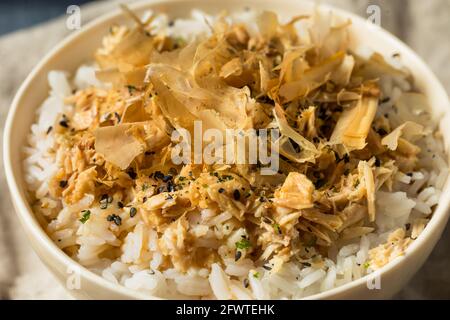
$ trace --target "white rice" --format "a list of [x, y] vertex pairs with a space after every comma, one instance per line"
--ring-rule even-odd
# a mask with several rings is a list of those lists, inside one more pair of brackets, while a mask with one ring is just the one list
[[[364, 266], [370, 249], [385, 241], [390, 232], [418, 218], [428, 217], [439, 200], [441, 191], [447, 179], [448, 171], [443, 145], [430, 135], [423, 140], [421, 147], [425, 151], [421, 160], [422, 169], [409, 175], [398, 174], [395, 188], [396, 192], [377, 192], [377, 231], [354, 240], [341, 248], [331, 248], [329, 258], [320, 266], [310, 266], [292, 262], [286, 263], [278, 273], [272, 273], [262, 268], [256, 268], [251, 260], [246, 259], [236, 262], [232, 259], [224, 259], [225, 269], [218, 264], [213, 264], [211, 272], [205, 269], [191, 269], [184, 275], [173, 269], [158, 271], [162, 261], [162, 255], [159, 251], [156, 234], [153, 230], [146, 230], [141, 223], [135, 224], [124, 208], [121, 215], [124, 227], [130, 231], [122, 243], [108, 228], [109, 224], [105, 219], [96, 218], [95, 210], [100, 210], [92, 206], [93, 196], [86, 196], [77, 205], [69, 206], [49, 196], [47, 182], [56, 172], [58, 153], [50, 152], [54, 142], [54, 133], [46, 134], [47, 130], [61, 114], [71, 115], [74, 107], [64, 104], [63, 99], [75, 89], [82, 89], [91, 86], [101, 86], [94, 74], [95, 66], [80, 66], [72, 82], [66, 73], [59, 71], [51, 71], [48, 76], [50, 94], [37, 111], [36, 123], [32, 125], [27, 144], [23, 149], [25, 157], [23, 164], [26, 172], [25, 178], [29, 188], [36, 198], [47, 204], [46, 208], [35, 208], [39, 213], [53, 220], [47, 227], [48, 232], [62, 250], [78, 243], [80, 247], [77, 257], [78, 261], [111, 282], [152, 295], [175, 299], [208, 298], [228, 299], [234, 296], [239, 299], [298, 299], [334, 288], [357, 279], [373, 271]], [[171, 34], [183, 36], [189, 39], [202, 32], [208, 32], [203, 13], [194, 10], [191, 19], [177, 20], [172, 28], [167, 27], [169, 18], [162, 16], [158, 17], [159, 28]], [[379, 112], [389, 112], [404, 90], [410, 90], [409, 83], [387, 76], [381, 82], [383, 92], [392, 99], [382, 105]], [[232, 216], [226, 212], [216, 215], [203, 209], [202, 217], [214, 216], [208, 221], [207, 226], [222, 226], [225, 234], [227, 220]], [[121, 247], [122, 255], [120, 259], [113, 261], [98, 256], [105, 246]], [[92, 211], [90, 224], [80, 224], [73, 218], [74, 214], [87, 207]], [[243, 12], [234, 16], [237, 21], [244, 21], [254, 26], [254, 12]], [[143, 265], [138, 258], [142, 247], [146, 247], [151, 258], [149, 263]], [[230, 247], [234, 246], [234, 238], [239, 239], [241, 234], [237, 232], [230, 237]], [[231, 249], [225, 245], [217, 249], [219, 254]], [[210, 232], [200, 226], [196, 232], [201, 233]], [[423, 124], [433, 130], [435, 124]]]

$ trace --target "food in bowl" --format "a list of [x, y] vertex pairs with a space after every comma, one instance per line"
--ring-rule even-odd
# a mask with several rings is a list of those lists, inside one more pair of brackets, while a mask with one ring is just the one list
[[[147, 15], [141, 19], [125, 8], [135, 26], [113, 25], [99, 46], [92, 64], [81, 66], [73, 77], [62, 71], [49, 72], [50, 95], [38, 110], [25, 151], [24, 167], [34, 211], [49, 235], [64, 252], [94, 272], [115, 283], [162, 298], [263, 299], [301, 298], [345, 284], [374, 272], [401, 256], [427, 225], [448, 176], [446, 157], [436, 119], [431, 116], [426, 97], [415, 89], [414, 80], [396, 56], [388, 58], [351, 47], [350, 21], [318, 12], [298, 16], [283, 22], [272, 12], [255, 12], [251, 10], [213, 17], [194, 10], [192, 18], [171, 20], [165, 15]], [[219, 131], [277, 129], [280, 135], [267, 143], [268, 153], [278, 155], [279, 169], [271, 174], [262, 174], [263, 163], [240, 163], [235, 153], [231, 162], [174, 163], [172, 155], [177, 145], [172, 138], [175, 131], [193, 132], [195, 121]]]

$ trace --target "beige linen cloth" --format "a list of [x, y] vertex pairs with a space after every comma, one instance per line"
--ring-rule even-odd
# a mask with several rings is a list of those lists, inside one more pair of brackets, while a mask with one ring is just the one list
[[[450, 59], [450, 46], [448, 39], [450, 4], [450, 0], [431, 0], [427, 1], [411, 0], [330, 0], [321, 2], [329, 2], [367, 17], [366, 8], [371, 4], [379, 5], [382, 12], [381, 18], [382, 26], [400, 37], [419, 53], [437, 74], [448, 90], [450, 86], [450, 69], [447, 64]], [[31, 249], [15, 215], [10, 199], [3, 170], [0, 170], [0, 298], [7, 299], [71, 299], [64, 289], [43, 265]], [[21, 83], [32, 68], [58, 41], [71, 32], [66, 28], [65, 16], [32, 28], [15, 32], [0, 38], [0, 129], [3, 134], [4, 122], [13, 96]], [[450, 298], [450, 263], [449, 228], [447, 228], [441, 240], [426, 263], [404, 290], [396, 296], [401, 299], [417, 298], [421, 299]], [[116, 6], [118, 1], [103, 1], [83, 6], [81, 12], [83, 23]]]

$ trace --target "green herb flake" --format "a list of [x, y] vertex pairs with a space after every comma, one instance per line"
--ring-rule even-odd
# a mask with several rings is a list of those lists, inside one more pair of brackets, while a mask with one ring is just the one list
[[81, 211], [83, 214], [81, 218], [80, 217], [79, 221], [84, 224], [85, 223], [89, 220], [91, 212], [89, 211], [91, 210], [85, 210]]
[[224, 175], [220, 176], [215, 176], [218, 178], [218, 182], [222, 183], [223, 182], [229, 181], [234, 179], [233, 176], [229, 175]]
[[254, 272], [253, 275], [254, 278], [258, 279], [260, 277], [260, 273], [258, 272]]
[[367, 269], [370, 267], [370, 263], [368, 261], [364, 263], [363, 266], [366, 270]]
[[278, 223], [274, 223], [273, 226], [274, 230], [279, 234], [280, 234], [281, 236], [282, 232], [280, 225]]
[[137, 88], [135, 86], [131, 85], [127, 85], [126, 88], [127, 88], [130, 95], [134, 93], [133, 92], [137, 90]]
[[247, 249], [251, 247], [251, 244], [249, 240], [244, 238], [239, 241], [235, 243], [237, 249], [244, 250], [242, 249]]
[[182, 46], [186, 45], [186, 40], [184, 38], [180, 37], [175, 37], [173, 40], [175, 50], [177, 48], [184, 47]]

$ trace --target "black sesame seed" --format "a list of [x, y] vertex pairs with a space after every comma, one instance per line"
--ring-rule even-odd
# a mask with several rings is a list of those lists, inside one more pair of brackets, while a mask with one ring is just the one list
[[319, 179], [315, 182], [314, 186], [315, 184], [316, 189], [320, 189], [322, 187], [326, 184], [326, 181], [323, 179]]
[[164, 181], [162, 182], [167, 182], [173, 179], [173, 176], [169, 175], [165, 175], [162, 180]]
[[271, 219], [265, 216], [264, 215], [263, 220], [265, 223], [270, 223], [268, 224], [272, 223]]
[[121, 217], [120, 217], [116, 215], [114, 218], [114, 220], [113, 220], [116, 225], [119, 226], [120, 226], [122, 221]]
[[136, 90], [138, 89], [134, 86], [132, 85], [127, 85], [126, 88], [127, 88], [130, 95]]
[[130, 210], [130, 217], [133, 218], [137, 213], [137, 209], [135, 207], [131, 207]]
[[220, 188], [219, 187], [218, 192], [221, 193], [225, 192], [225, 189], [224, 188]]
[[302, 149], [295, 141], [290, 138], [289, 139], [289, 140], [292, 145], [294, 149], [297, 153], [300, 153]]
[[249, 286], [249, 281], [246, 277], [243, 281], [243, 284], [245, 288], [248, 288]]
[[377, 133], [381, 136], [383, 136], [387, 134], [386, 130], [382, 128], [381, 128], [377, 130]]
[[268, 265], [263, 265], [263, 267], [264, 269], [269, 271], [272, 270], [272, 269], [273, 268]]
[[120, 216], [113, 214], [112, 215], [108, 215], [107, 217], [107, 221], [112, 222], [113, 222], [118, 226], [120, 226], [122, 222], [122, 220]]
[[240, 194], [239, 190], [235, 189], [237, 190], [234, 190], [233, 195], [234, 200], [238, 201], [240, 198]]
[[124, 205], [120, 200], [117, 204], [119, 209], [120, 207], [121, 209], [125, 206]]
[[235, 252], [235, 261], [237, 261], [241, 258], [242, 254], [242, 252], [238, 250], [238, 251]]
[[311, 264], [306, 262], [304, 262], [301, 264], [305, 267], [311, 267]]
[[67, 120], [61, 120], [59, 123], [59, 125], [65, 128], [68, 128], [69, 126], [67, 122]]
[[176, 188], [172, 181], [168, 181], [170, 182], [167, 182], [167, 188], [168, 192], [171, 192], [176, 191]]
[[127, 173], [131, 179], [136, 179], [137, 175], [133, 168], [129, 168], [131, 169], [127, 170]]
[[61, 188], [65, 188], [66, 187], [68, 183], [67, 180], [61, 180], [60, 182], [59, 180], [59, 185]]
[[381, 162], [377, 157], [375, 161], [375, 166], [378, 167], [380, 167], [381, 163]]
[[48, 134], [52, 131], [53, 127], [51, 126], [49, 126], [47, 130], [46, 134]]
[[154, 174], [154, 178], [157, 179], [161, 179], [161, 180], [163, 179], [165, 175], [160, 171], [156, 171]]

